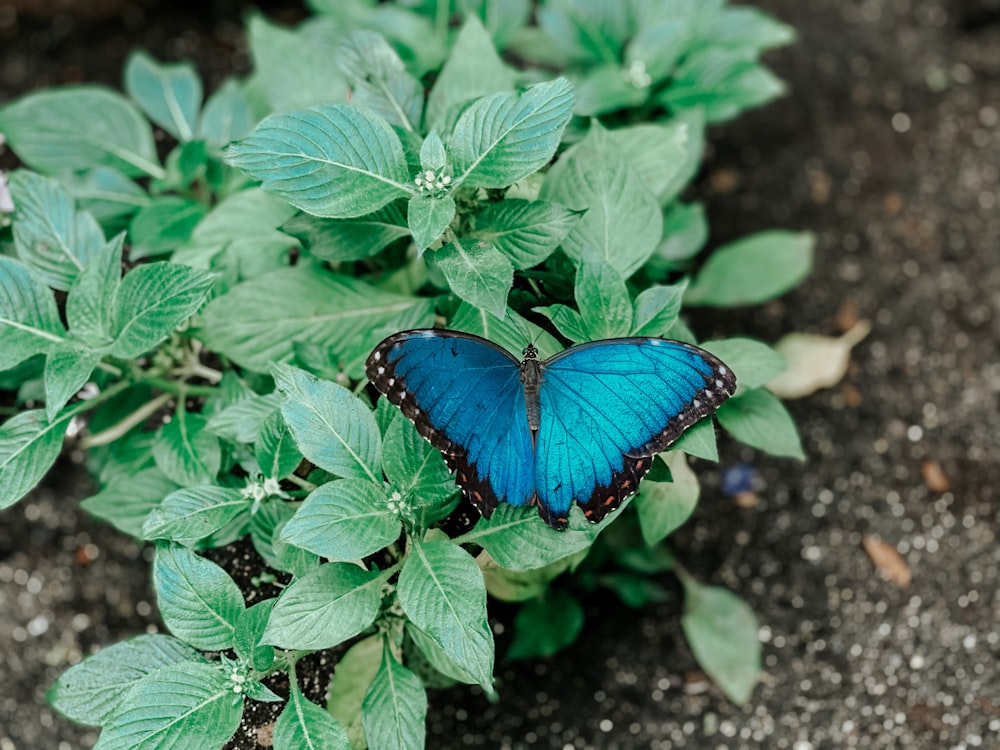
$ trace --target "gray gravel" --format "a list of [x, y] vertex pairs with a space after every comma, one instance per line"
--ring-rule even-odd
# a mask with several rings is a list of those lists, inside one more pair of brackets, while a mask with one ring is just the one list
[[[806, 465], [768, 459], [731, 445], [723, 461], [756, 460], [765, 484], [756, 508], [742, 509], [720, 496], [704, 463], [706, 488], [696, 517], [676, 536], [675, 549], [696, 577], [730, 587], [749, 602], [760, 618], [766, 673], [748, 705], [736, 709], [701, 678], [680, 634], [676, 602], [631, 612], [600, 596], [590, 602], [587, 631], [573, 650], [537, 664], [499, 664], [501, 702], [495, 706], [467, 688], [432, 693], [429, 747], [610, 748], [913, 748], [917, 750], [1000, 748], [1000, 606], [998, 525], [1000, 357], [1000, 23], [962, 29], [988, 3], [769, 1], [761, 4], [799, 29], [803, 42], [770, 58], [777, 72], [791, 84], [792, 96], [716, 131], [702, 189], [710, 207], [713, 243], [772, 226], [810, 229], [818, 234], [817, 270], [800, 290], [759, 310], [702, 317], [699, 329], [726, 336], [745, 332], [772, 341], [791, 329], [836, 335], [851, 311], [874, 324], [843, 384], [792, 405], [810, 459]], [[141, 631], [152, 616], [144, 555], [132, 542], [82, 519], [70, 491], [80, 478], [65, 464], [64, 478], [4, 515], [0, 540], [0, 749], [90, 747], [95, 733], [65, 723], [43, 705], [44, 689], [67, 664], [95, 647]], [[913, 574], [905, 591], [879, 577], [861, 545], [868, 532], [896, 546]], [[933, 492], [920, 473], [927, 460], [939, 462], [951, 488]]]

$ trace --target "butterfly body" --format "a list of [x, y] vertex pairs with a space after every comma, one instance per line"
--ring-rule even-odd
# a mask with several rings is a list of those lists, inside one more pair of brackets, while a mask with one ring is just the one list
[[565, 528], [571, 503], [578, 502], [589, 520], [597, 522], [633, 493], [651, 465], [653, 456], [675, 441], [685, 429], [712, 412], [736, 390], [733, 372], [708, 352], [684, 343], [653, 338], [612, 339], [573, 346], [543, 361], [533, 346], [526, 346], [521, 360], [489, 341], [470, 334], [432, 329], [399, 332], [380, 343], [369, 356], [366, 371], [371, 382], [414, 423], [418, 431], [443, 453], [465, 495], [487, 519], [499, 502], [537, 506], [541, 516], [554, 528]]

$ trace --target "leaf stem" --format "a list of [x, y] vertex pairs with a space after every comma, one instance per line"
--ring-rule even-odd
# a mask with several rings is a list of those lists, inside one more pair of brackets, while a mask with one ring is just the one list
[[316, 489], [318, 486], [293, 474], [284, 478], [301, 488], [310, 492]]
[[141, 377], [137, 382], [144, 383], [164, 391], [178, 395], [197, 396], [210, 396], [216, 394], [218, 389], [213, 386], [201, 385], [193, 385], [155, 376], [150, 376], [146, 377]]
[[80, 443], [82, 448], [87, 449], [107, 444], [122, 437], [131, 429], [146, 420], [175, 397], [175, 393], [165, 392], [140, 407], [114, 425], [100, 432], [82, 439]]

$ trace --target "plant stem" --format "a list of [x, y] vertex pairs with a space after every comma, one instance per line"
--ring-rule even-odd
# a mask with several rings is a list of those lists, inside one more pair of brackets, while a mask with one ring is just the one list
[[193, 385], [154, 376], [140, 378], [137, 382], [141, 382], [164, 391], [178, 395], [195, 396], [210, 396], [216, 394], [218, 389], [213, 386], [201, 385]]
[[316, 489], [318, 486], [293, 474], [284, 478], [303, 489], [310, 492]]
[[82, 448], [87, 449], [107, 444], [122, 437], [131, 429], [146, 420], [176, 396], [172, 393], [165, 392], [143, 405], [114, 425], [96, 434], [87, 437], [81, 440], [80, 444]]

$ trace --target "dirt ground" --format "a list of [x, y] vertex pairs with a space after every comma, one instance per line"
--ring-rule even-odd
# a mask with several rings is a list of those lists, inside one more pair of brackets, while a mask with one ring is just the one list
[[[994, 488], [1000, 485], [1000, 13], [995, 2], [767, 0], [758, 4], [799, 29], [801, 42], [768, 58], [790, 87], [789, 97], [712, 131], [712, 151], [698, 188], [709, 208], [713, 244], [771, 226], [812, 230], [818, 237], [816, 271], [800, 289], [763, 308], [701, 315], [698, 332], [775, 339], [792, 330], [836, 335], [853, 319], [870, 320], [873, 332], [857, 348], [843, 384], [790, 405], [803, 434], [808, 463], [769, 459], [730, 443], [722, 462], [754, 461], [764, 482], [757, 506], [743, 509], [721, 495], [711, 465], [699, 465], [706, 485], [697, 515], [674, 537], [677, 554], [699, 579], [728, 586], [749, 602], [760, 618], [766, 673], [748, 705], [737, 709], [703, 679], [681, 636], [676, 601], [633, 612], [600, 595], [588, 603], [588, 627], [574, 649], [543, 662], [498, 664], [499, 704], [466, 687], [431, 693], [429, 748], [788, 748], [910, 748], [917, 750], [1000, 748], [1000, 503]], [[44, 691], [72, 658], [151, 627], [153, 604], [146, 564], [149, 551], [84, 517], [77, 507], [81, 471], [65, 460], [50, 484], [2, 516], [0, 539], [0, 748], [71, 750], [92, 745], [96, 732], [68, 724], [44, 705]], [[0, 2], [0, 101], [28, 88], [70, 80], [119, 81], [122, 56], [134, 42], [165, 58], [192, 57], [213, 82], [226, 69], [246, 69], [239, 42], [239, 3], [214, 3], [211, 15], [197, 15], [195, 4], [135, 6], [107, 21], [41, 21], [19, 14], [12, 35], [9, 7]], [[898, 548], [913, 577], [905, 590], [879, 576], [861, 544], [869, 533]]]

